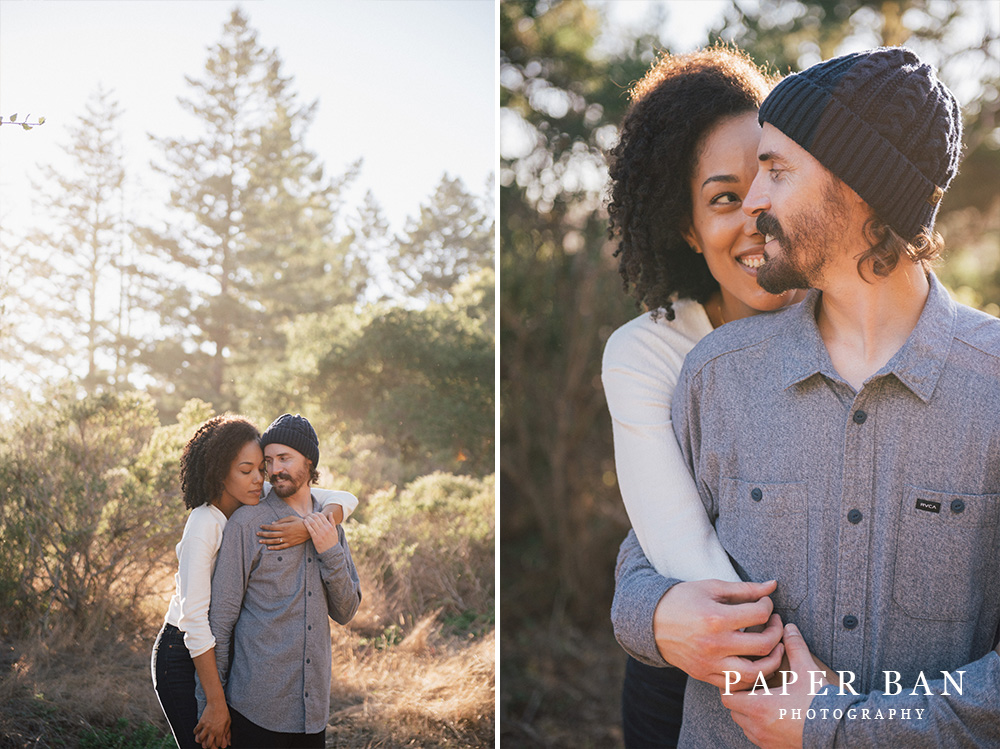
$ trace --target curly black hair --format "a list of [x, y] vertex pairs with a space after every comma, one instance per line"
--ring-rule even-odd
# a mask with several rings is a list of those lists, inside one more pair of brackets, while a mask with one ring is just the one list
[[623, 121], [618, 144], [608, 153], [610, 184], [608, 238], [620, 237], [616, 255], [625, 290], [633, 295], [640, 306], [654, 311], [662, 309], [669, 321], [675, 319], [671, 301], [689, 297], [704, 304], [719, 287], [701, 254], [694, 253], [680, 233], [689, 227], [692, 213], [691, 181], [701, 140], [716, 123], [727, 117], [756, 111], [777, 80], [755, 64], [748, 55], [734, 46], [720, 44], [687, 54], [661, 56], [630, 92], [630, 106]]
[[227, 413], [212, 418], [202, 424], [185, 446], [180, 460], [182, 493], [185, 505], [191, 509], [209, 502], [222, 494], [224, 481], [234, 460], [247, 442], [259, 440], [260, 433], [256, 426], [244, 417]]

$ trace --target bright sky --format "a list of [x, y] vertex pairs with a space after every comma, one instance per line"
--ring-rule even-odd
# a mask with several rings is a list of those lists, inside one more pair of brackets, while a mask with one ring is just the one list
[[610, 22], [629, 38], [636, 35], [647, 26], [661, 8], [666, 15], [659, 32], [660, 38], [669, 43], [672, 51], [676, 53], [689, 51], [706, 43], [706, 31], [723, 19], [725, 9], [731, 6], [729, 0], [590, 0], [591, 5], [604, 9]]
[[[264, 48], [277, 48], [285, 76], [292, 76], [301, 103], [319, 100], [318, 112], [305, 141], [333, 175], [341, 174], [355, 159], [364, 158], [357, 188], [348, 196], [352, 208], [371, 190], [396, 232], [402, 230], [407, 216], [416, 216], [444, 174], [461, 177], [470, 191], [482, 195], [495, 162], [495, 8], [493, 0], [245, 0], [239, 3]], [[208, 47], [220, 41], [223, 27], [237, 3], [232, 0], [0, 0], [0, 115], [45, 115], [46, 125], [28, 132], [6, 124], [0, 130], [0, 223], [10, 229], [38, 225], [45, 217], [31, 216], [27, 176], [35, 164], [64, 163], [59, 145], [69, 142], [63, 125], [74, 121], [99, 83], [113, 90], [124, 112], [121, 122], [128, 169], [144, 178], [150, 160], [160, 155], [145, 133], [166, 136], [194, 134], [194, 120], [178, 105], [177, 97], [191, 94], [183, 76], [203, 78]]]

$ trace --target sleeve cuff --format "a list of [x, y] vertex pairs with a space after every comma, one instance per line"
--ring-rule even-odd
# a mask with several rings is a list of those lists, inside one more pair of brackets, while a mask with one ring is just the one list
[[346, 536], [342, 526], [337, 524], [338, 542], [323, 552], [318, 552], [318, 557], [322, 564], [328, 568], [333, 569], [339, 567], [342, 563], [346, 553]]
[[632, 655], [648, 665], [659, 667], [674, 667], [662, 657], [657, 647], [653, 627], [655, 610], [663, 596], [676, 584], [681, 581], [676, 579], [654, 576], [642, 582], [637, 592], [641, 599], [636, 609], [636, 616], [639, 623], [644, 623], [640, 639], [636, 644], [643, 648]]
[[656, 573], [645, 558], [632, 530], [631, 530], [620, 548], [616, 577], [616, 585], [611, 615], [616, 639], [625, 651], [644, 664], [656, 667], [668, 666], [657, 648], [653, 630], [654, 612], [664, 594], [681, 580], [663, 577]]
[[343, 511], [343, 520], [346, 521], [357, 507], [359, 503], [358, 498], [349, 492], [340, 490], [314, 490], [322, 506], [325, 507], [330, 504], [339, 504]]
[[[819, 749], [832, 749], [835, 745], [836, 735], [840, 721], [829, 717], [846, 713], [852, 705], [863, 699], [864, 695], [854, 695], [848, 689], [842, 696], [838, 687], [833, 684], [827, 684], [814, 696], [809, 708], [815, 716], [812, 720], [807, 716], [804, 722], [804, 727], [802, 745], [806, 747], [815, 747]], [[820, 716], [828, 716], [822, 720]]]
[[[209, 642], [206, 645], [192, 649], [189, 645], [189, 653], [192, 659], [197, 657], [215, 648], [216, 644], [215, 638], [211, 637]], [[185, 636], [185, 642], [187, 645], [187, 636]]]

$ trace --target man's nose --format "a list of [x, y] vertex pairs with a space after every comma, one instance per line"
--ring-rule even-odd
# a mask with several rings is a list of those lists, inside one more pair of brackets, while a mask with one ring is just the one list
[[765, 173], [761, 170], [755, 177], [742, 203], [742, 209], [749, 217], [754, 217], [767, 210], [770, 206], [769, 199], [764, 188], [764, 181]]

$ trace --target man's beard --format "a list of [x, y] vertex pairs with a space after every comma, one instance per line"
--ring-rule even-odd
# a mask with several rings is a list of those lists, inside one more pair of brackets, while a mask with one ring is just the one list
[[[293, 476], [285, 471], [277, 474], [272, 474], [269, 478], [275, 493], [278, 497], [284, 499], [293, 495], [298, 491], [305, 482], [308, 477], [305, 475]], [[282, 479], [289, 483], [279, 487], [277, 482]]]
[[758, 269], [756, 279], [759, 286], [769, 293], [780, 294], [795, 289], [806, 289], [814, 287], [821, 278], [823, 270], [830, 259], [832, 246], [836, 237], [843, 236], [846, 222], [847, 211], [832, 181], [823, 190], [824, 207], [816, 211], [793, 215], [787, 221], [789, 228], [787, 232], [777, 219], [766, 213], [759, 215], [756, 223], [758, 232], [775, 238], [782, 250], [780, 255], [766, 257], [766, 262]]

